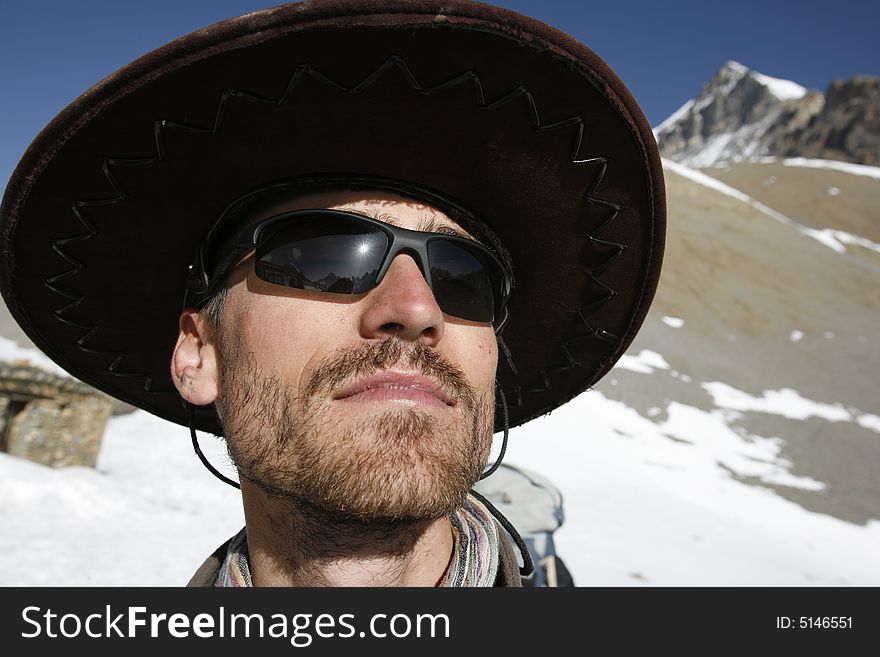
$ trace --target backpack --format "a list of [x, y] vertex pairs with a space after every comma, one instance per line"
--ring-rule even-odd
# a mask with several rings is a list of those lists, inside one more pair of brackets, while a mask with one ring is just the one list
[[488, 499], [510, 522], [520, 534], [529, 550], [535, 569], [533, 577], [523, 579], [523, 585], [531, 587], [570, 587], [575, 585], [566, 566], [556, 552], [553, 534], [564, 522], [563, 500], [560, 491], [545, 477], [524, 468], [503, 463], [500, 467], [487, 478], [478, 482], [473, 488]]

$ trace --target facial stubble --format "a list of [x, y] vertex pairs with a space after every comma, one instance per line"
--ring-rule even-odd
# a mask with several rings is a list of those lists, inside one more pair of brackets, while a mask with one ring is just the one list
[[[302, 391], [287, 383], [278, 371], [259, 367], [252, 353], [246, 352], [238, 340], [221, 340], [221, 393], [217, 404], [231, 456], [241, 477], [257, 485], [268, 498], [284, 501], [319, 514], [337, 523], [386, 524], [420, 523], [447, 515], [460, 506], [485, 465], [492, 440], [494, 391], [476, 391], [462, 371], [430, 347], [392, 337], [341, 351], [325, 358], [311, 372]], [[333, 407], [332, 393], [346, 382], [401, 364], [436, 379], [454, 399], [455, 407], [443, 417], [410, 408], [368, 409], [354, 418], [340, 416]]]

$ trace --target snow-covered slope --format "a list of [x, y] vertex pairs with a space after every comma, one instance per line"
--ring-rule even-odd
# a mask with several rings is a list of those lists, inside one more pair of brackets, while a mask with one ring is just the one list
[[[548, 476], [563, 491], [567, 519], [557, 536], [557, 547], [580, 586], [677, 585], [880, 585], [880, 522], [859, 526], [806, 510], [766, 489], [743, 484], [733, 474], [747, 475], [807, 489], [823, 489], [824, 483], [790, 473], [791, 464], [780, 456], [778, 440], [741, 435], [727, 426], [730, 410], [759, 402], [768, 413], [828, 411], [794, 394], [757, 400], [720, 383], [713, 385], [719, 407], [708, 412], [680, 403], [671, 404], [666, 419], [658, 423], [597, 392], [588, 392], [555, 413], [512, 431], [507, 459]], [[139, 411], [110, 420], [97, 469], [73, 468], [54, 470], [0, 453], [0, 550], [14, 567], [0, 571], [0, 585], [182, 585], [201, 561], [244, 522], [237, 492], [214, 479], [197, 461], [184, 429]], [[642, 352], [622, 365], [649, 372], [666, 365], [662, 355]], [[203, 449], [216, 464], [224, 461], [220, 444], [208, 437], [202, 439]]]

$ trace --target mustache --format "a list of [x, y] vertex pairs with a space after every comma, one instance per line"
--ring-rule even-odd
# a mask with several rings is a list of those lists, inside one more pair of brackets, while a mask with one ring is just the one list
[[473, 409], [476, 404], [477, 394], [462, 370], [431, 348], [419, 343], [409, 343], [394, 337], [389, 337], [379, 342], [367, 343], [325, 357], [312, 372], [301, 396], [307, 398], [330, 393], [344, 383], [398, 365], [403, 365], [436, 380], [453, 400]]

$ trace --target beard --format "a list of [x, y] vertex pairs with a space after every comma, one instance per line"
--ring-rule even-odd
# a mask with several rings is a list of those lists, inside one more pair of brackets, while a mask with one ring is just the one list
[[[255, 484], [268, 498], [283, 501], [333, 522], [384, 525], [416, 524], [442, 517], [458, 509], [485, 466], [491, 445], [494, 422], [494, 390], [476, 392], [462, 371], [429, 347], [392, 338], [365, 344], [328, 356], [310, 373], [306, 384], [300, 392], [285, 382], [279, 371], [259, 368], [252, 354], [244, 353], [240, 343], [220, 339], [221, 365], [220, 393], [217, 406], [230, 455], [242, 478]], [[456, 405], [442, 417], [410, 408], [364, 409], [364, 413], [341, 415], [333, 406], [332, 395], [343, 383], [400, 364], [437, 380]]]

